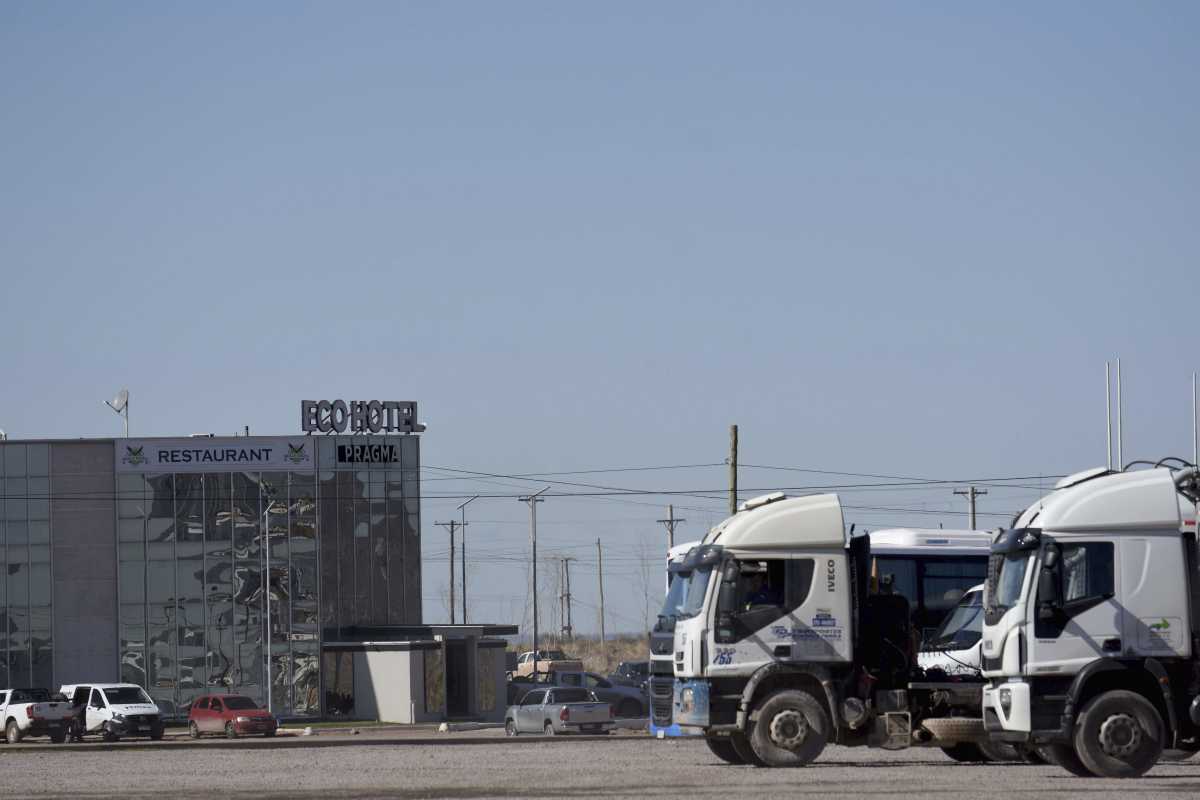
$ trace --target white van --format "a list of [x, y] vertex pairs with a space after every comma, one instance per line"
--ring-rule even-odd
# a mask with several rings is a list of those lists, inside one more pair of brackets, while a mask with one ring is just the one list
[[129, 736], [148, 736], [154, 740], [162, 739], [164, 727], [160, 710], [142, 688], [135, 684], [81, 684], [61, 686], [61, 693], [71, 701], [76, 713], [75, 735], [77, 739], [86, 733], [100, 733], [104, 740], [110, 742]]

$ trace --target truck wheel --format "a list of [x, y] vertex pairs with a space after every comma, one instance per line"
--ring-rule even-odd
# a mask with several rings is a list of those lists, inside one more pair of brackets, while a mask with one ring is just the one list
[[1156, 764], [1162, 751], [1165, 734], [1163, 723], [1155, 707], [1143, 696], [1130, 691], [1114, 690], [1098, 695], [1085, 705], [1076, 721], [1074, 739], [1075, 749], [1080, 759], [1089, 770], [1100, 777], [1120, 778], [1141, 776]]
[[16, 744], [20, 743], [23, 737], [23, 733], [15, 720], [9, 720], [5, 728], [6, 740], [10, 744]]
[[102, 740], [110, 743], [119, 741], [119, 736], [112, 731], [110, 723], [105, 723], [102, 733]]
[[555, 730], [552, 723], [549, 721], [545, 721], [543, 731], [545, 736], [555, 736], [556, 734]]
[[514, 720], [508, 719], [505, 723], [505, 734], [509, 737], [514, 737], [518, 736], [518, 731]]
[[234, 725], [232, 721], [226, 723], [224, 729], [226, 737], [230, 739], [234, 739], [238, 738], [238, 734]]
[[956, 762], [967, 763], [978, 763], [988, 760], [978, 745], [974, 743], [966, 742], [940, 748], [946, 755]]
[[730, 736], [729, 740], [736, 754], [742, 763], [752, 765], [758, 767], [763, 767], [767, 766], [755, 752], [748, 737], [743, 733], [739, 731], [735, 731]]
[[57, 732], [50, 734], [50, 739], [52, 743], [56, 744], [60, 744], [66, 741], [66, 732]]
[[822, 704], [808, 692], [803, 690], [785, 690], [771, 695], [759, 706], [750, 736], [751, 745], [754, 751], [767, 766], [780, 767], [793, 767], [804, 766], [815, 760], [824, 749], [830, 734], [829, 718]]
[[201, 735], [200, 731], [196, 722], [191, 720], [189, 723], [189, 736], [193, 739], [199, 739]]
[[1050, 763], [1061, 767], [1077, 777], [1090, 778], [1096, 776], [1084, 764], [1069, 744], [1052, 744], [1039, 749]]
[[738, 754], [730, 738], [724, 738], [706, 737], [705, 742], [711, 752], [721, 760], [729, 764], [742, 765], [746, 763]]

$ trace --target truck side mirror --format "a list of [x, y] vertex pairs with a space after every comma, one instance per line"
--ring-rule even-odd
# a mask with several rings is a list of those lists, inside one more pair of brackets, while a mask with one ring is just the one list
[[1044, 620], [1053, 620], [1062, 609], [1061, 593], [1058, 580], [1057, 570], [1044, 567], [1039, 575], [1038, 590], [1038, 618]]

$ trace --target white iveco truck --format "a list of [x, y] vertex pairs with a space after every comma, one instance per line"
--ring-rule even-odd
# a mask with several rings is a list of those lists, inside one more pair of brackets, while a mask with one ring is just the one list
[[1200, 498], [1200, 474], [1192, 464], [1173, 471], [1160, 463], [1152, 468], [1113, 474], [1101, 468], [1061, 480], [1058, 490], [1027, 509], [994, 544], [989, 571], [983, 632], [984, 724], [993, 740], [1038, 744], [1059, 765], [1080, 776], [1135, 777], [1151, 769], [1164, 749], [1200, 751], [1200, 569], [1193, 506]]
[[[718, 525], [688, 555], [682, 568], [691, 574], [674, 629], [674, 721], [686, 732], [703, 733], [713, 753], [726, 761], [771, 766], [799, 766], [813, 761], [828, 742], [900, 748], [916, 743], [947, 745], [930, 730], [983, 732], [978, 712], [978, 686], [960, 696], [961, 684], [914, 683], [918, 634], [912, 628], [913, 606], [900, 590], [904, 583], [872, 557], [873, 537], [846, 535], [839, 497], [826, 495], [788, 499], [777, 493], [746, 502], [738, 513]], [[963, 591], [978, 583], [983, 564], [978, 541], [973, 562], [956, 571], [957, 588], [936, 582], [938, 602], [952, 607]], [[947, 531], [927, 545], [937, 559], [939, 542], [949, 545], [952, 537]], [[974, 709], [970, 718], [960, 715], [963, 709]], [[912, 576], [923, 574], [923, 568], [913, 567]]]

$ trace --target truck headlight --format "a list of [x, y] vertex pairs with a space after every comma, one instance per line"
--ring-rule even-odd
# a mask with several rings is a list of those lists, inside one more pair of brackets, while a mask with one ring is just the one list
[[1002, 688], [999, 692], [999, 703], [1006, 717], [1010, 714], [1012, 703], [1012, 693], [1010, 689], [1006, 688]]
[[692, 713], [695, 709], [695, 693], [693, 688], [683, 688], [680, 693], [680, 713]]
[[246, 724], [250, 722], [249, 718], [245, 716], [238, 716], [236, 719], [237, 722], [241, 724]]

